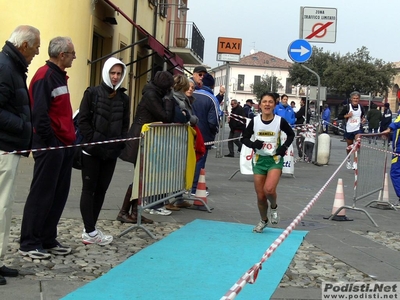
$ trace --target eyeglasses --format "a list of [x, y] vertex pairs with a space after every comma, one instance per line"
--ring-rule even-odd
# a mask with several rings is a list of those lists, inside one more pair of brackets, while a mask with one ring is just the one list
[[68, 53], [67, 51], [62, 53], [67, 54], [72, 54], [74, 57], [76, 54], [76, 52], [75, 51], [69, 52]]
[[198, 73], [199, 78], [200, 77], [204, 77], [205, 75], [205, 73]]

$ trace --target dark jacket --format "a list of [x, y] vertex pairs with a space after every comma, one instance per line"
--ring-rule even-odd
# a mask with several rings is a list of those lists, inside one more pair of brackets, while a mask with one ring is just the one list
[[371, 129], [377, 129], [379, 128], [379, 124], [382, 118], [382, 115], [380, 111], [375, 108], [371, 107], [371, 108], [367, 113], [368, 127]]
[[251, 118], [254, 118], [254, 113], [252, 109], [252, 106], [251, 106], [247, 104], [245, 104], [243, 108], [244, 109], [245, 117], [253, 119]]
[[[214, 141], [215, 137], [219, 130], [219, 118], [215, 96], [211, 93], [207, 91], [203, 90], [195, 90], [194, 94], [195, 100], [192, 105], [194, 114], [199, 118], [198, 126], [203, 136], [204, 142], [209, 142]], [[206, 147], [211, 149], [211, 144]]]
[[[305, 111], [306, 106], [305, 105], [301, 106], [299, 110], [295, 113], [295, 117], [296, 119], [295, 124], [304, 124], [304, 122], [305, 120], [307, 124], [311, 121], [310, 120], [311, 114], [309, 110], [306, 116], [306, 109]], [[305, 119], [305, 116], [306, 118], [306, 121]]]
[[392, 110], [391, 112], [390, 108], [385, 108], [382, 117], [380, 127], [380, 132], [381, 132], [387, 129], [392, 121]]
[[[175, 102], [170, 95], [167, 95], [168, 91], [162, 89], [151, 83], [146, 84], [142, 92], [142, 97], [138, 105], [133, 123], [129, 130], [128, 137], [140, 137], [141, 129], [144, 124], [156, 122], [171, 123], [174, 118]], [[134, 139], [136, 140], [128, 141], [120, 156], [120, 159], [136, 164], [136, 162], [139, 146], [139, 139]]]
[[22, 55], [10, 42], [6, 42], [0, 55], [0, 149], [4, 151], [23, 150], [27, 150], [31, 148], [32, 136], [32, 122], [30, 102], [26, 82], [26, 74], [28, 65], [25, 59]]
[[[103, 141], [117, 139], [122, 139], [127, 137], [129, 126], [129, 97], [125, 94], [126, 88], [121, 88], [117, 89], [114, 97], [108, 97], [113, 93], [113, 89], [108, 86], [104, 82], [100, 85], [92, 88], [88, 88], [85, 92], [79, 110], [79, 118], [78, 122], [81, 133], [83, 136], [83, 143]], [[83, 146], [83, 150], [92, 155], [101, 159], [116, 159], [121, 154], [121, 150], [125, 147], [125, 143], [113, 143], [87, 146]]]
[[[233, 131], [243, 131], [246, 127], [246, 120], [244, 119], [242, 119], [236, 116], [231, 116], [229, 120], [229, 126], [232, 132]], [[243, 108], [241, 106], [237, 105], [236, 107], [231, 110], [231, 114], [232, 114], [245, 117], [245, 113]]]

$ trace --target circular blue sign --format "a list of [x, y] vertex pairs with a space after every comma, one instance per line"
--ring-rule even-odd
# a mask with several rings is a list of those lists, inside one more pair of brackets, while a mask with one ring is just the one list
[[307, 41], [302, 39], [299, 39], [294, 41], [289, 45], [288, 50], [288, 54], [291, 60], [298, 63], [303, 63], [307, 61], [310, 58], [312, 54], [312, 48], [311, 44]]

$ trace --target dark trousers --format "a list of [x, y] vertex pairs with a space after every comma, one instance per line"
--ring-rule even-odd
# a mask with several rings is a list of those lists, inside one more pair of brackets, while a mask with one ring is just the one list
[[80, 209], [86, 232], [89, 233], [95, 231], [95, 226], [104, 202], [106, 192], [112, 179], [116, 164], [117, 159], [110, 159], [104, 160], [88, 155], [82, 154], [82, 168], [81, 172], [83, 185], [82, 186], [82, 192], [80, 202]]
[[21, 232], [20, 249], [24, 251], [46, 248], [51, 248], [57, 246], [57, 226], [65, 206], [69, 193], [73, 159], [75, 149], [71, 148], [62, 149], [36, 152], [33, 155], [35, 161], [32, 181], [29, 194], [25, 204], [21, 228]]
[[305, 141], [304, 144], [304, 148], [305, 148], [304, 150], [305, 158], [307, 158], [307, 160], [311, 162], [312, 160], [313, 151], [314, 147], [314, 143], [307, 141]]
[[199, 180], [200, 172], [202, 168], [205, 168], [206, 161], [208, 153], [208, 149], [206, 149], [206, 151], [204, 155], [196, 162], [196, 165], [194, 177], [192, 188], [192, 193], [196, 193], [198, 181]]
[[[242, 144], [240, 141], [240, 139], [238, 139], [234, 140], [228, 141], [228, 145], [229, 153], [230, 154], [234, 155], [234, 143], [238, 148], [239, 153], [241, 150]], [[228, 140], [229, 139], [238, 138], [241, 136], [242, 132], [243, 131], [239, 131], [235, 130], [233, 131], [231, 130], [229, 134]]]
[[298, 155], [298, 157], [303, 158], [303, 153], [304, 137], [302, 136], [300, 136], [301, 131], [299, 128], [297, 131], [296, 143]]

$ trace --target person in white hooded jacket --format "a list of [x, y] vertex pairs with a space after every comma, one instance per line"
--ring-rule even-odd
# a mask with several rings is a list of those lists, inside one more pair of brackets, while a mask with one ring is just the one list
[[[105, 63], [102, 72], [102, 83], [98, 86], [88, 88], [85, 92], [80, 106], [78, 123], [83, 139], [83, 143], [98, 142], [117, 139], [123, 139], [127, 137], [129, 126], [129, 98], [125, 93], [126, 89], [120, 86], [126, 75], [126, 65], [118, 59], [111, 57]], [[115, 168], [118, 157], [125, 146], [125, 142], [117, 143], [110, 143], [87, 146], [82, 147], [82, 192], [80, 202], [80, 208], [82, 217], [84, 224], [84, 230], [82, 236], [82, 242], [85, 244], [94, 244], [105, 245], [111, 243], [114, 238], [110, 235], [104, 235], [96, 226], [97, 221], [104, 201], [106, 192], [111, 181]]]

